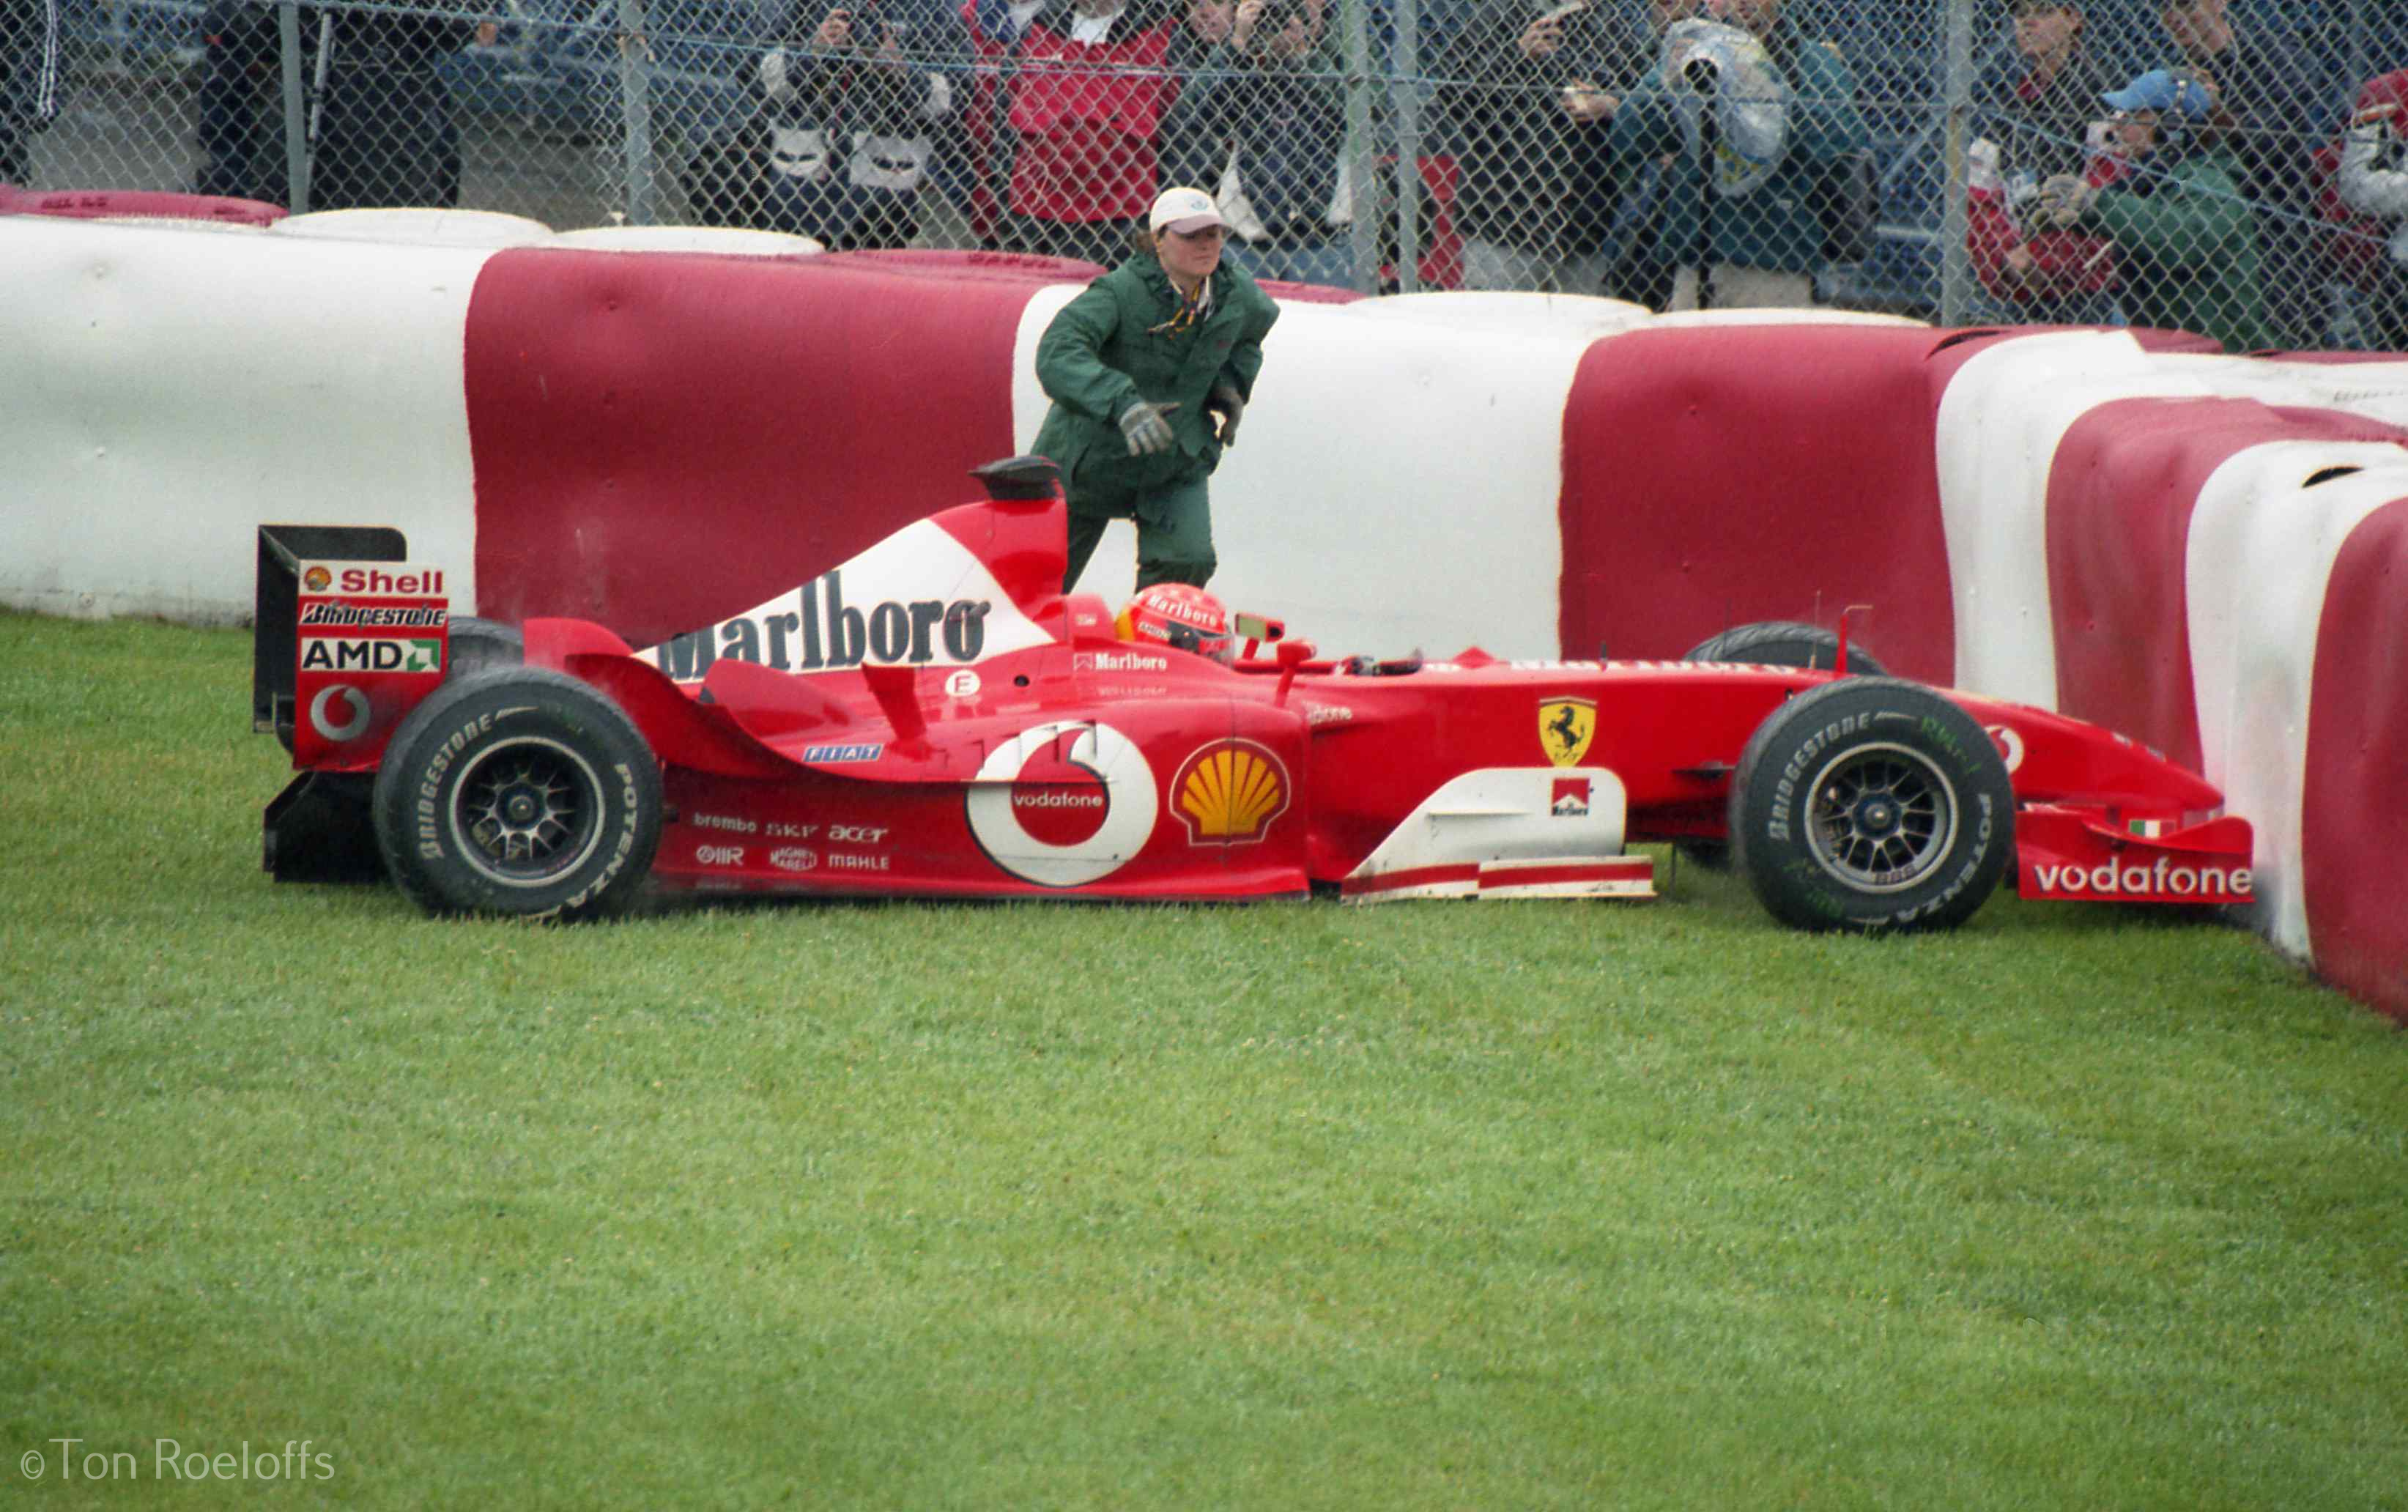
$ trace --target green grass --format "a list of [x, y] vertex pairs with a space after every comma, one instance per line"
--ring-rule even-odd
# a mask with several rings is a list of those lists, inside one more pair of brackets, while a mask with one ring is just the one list
[[[1184, 908], [874, 906], [678, 907], [593, 929], [425, 920], [385, 888], [275, 887], [256, 869], [258, 808], [282, 782], [282, 752], [248, 730], [245, 635], [0, 616], [0, 1475], [9, 1505], [248, 1505], [257, 1484], [158, 1485], [156, 1443], [261, 1456], [306, 1439], [330, 1471], [278, 1495], [370, 1506], [1433, 1507], [2408, 1507], [2408, 1039], [2238, 931], [2110, 909], [1995, 903], [1952, 937], [1883, 941], [1809, 938], [1773, 929], [1732, 881], [1686, 869], [1664, 903]], [[61, 1483], [60, 1437], [140, 1478]]]

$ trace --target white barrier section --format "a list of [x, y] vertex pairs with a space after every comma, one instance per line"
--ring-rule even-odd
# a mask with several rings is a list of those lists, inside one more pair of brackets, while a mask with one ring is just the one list
[[408, 525], [412, 555], [459, 572], [463, 602], [473, 602], [474, 502], [462, 370], [466, 302], [488, 249], [285, 236], [177, 222], [108, 225], [36, 216], [0, 217], [0, 266], [8, 270], [0, 321], [0, 603], [67, 615], [161, 613], [194, 620], [235, 620], [251, 607], [254, 525], [263, 521]]
[[[2382, 443], [2281, 442], [2245, 449], [2217, 466], [2200, 492], [2187, 539], [2184, 572], [2204, 777], [2225, 790], [2229, 810], [2249, 817], [2256, 831], [2258, 929], [2286, 952], [2314, 959], [2301, 872], [2307, 738], [2315, 650], [2331, 572], [2342, 545], [2367, 515], [2408, 493], [2408, 449]], [[2364, 470], [2306, 488], [2307, 479], [2321, 470], [2353, 465]], [[2347, 697], [2346, 691], [2327, 689], [2325, 697]]]
[[1934, 442], [1954, 603], [1956, 686], [2053, 710], [2058, 699], [2046, 533], [2048, 486], [2056, 450], [2072, 425], [2098, 405], [2129, 397], [2210, 397], [2209, 388], [2119, 333], [2072, 331], [2000, 342], [1968, 360], [1947, 387], [1939, 407]]
[[[1278, 614], [1328, 653], [1398, 655], [1416, 648], [1441, 657], [1476, 644], [1498, 656], [1545, 658], [1558, 655], [1562, 425], [1567, 397], [1580, 357], [1598, 337], [1631, 327], [1633, 307], [1603, 300], [1492, 294], [1283, 306], [1238, 445], [1226, 453], [1211, 483], [1214, 541], [1222, 565], [1212, 590], [1234, 606]], [[1030, 447], [1047, 408], [1033, 374], [1037, 340], [1076, 289], [1045, 290], [1025, 311], [1014, 355], [1014, 438]], [[1134, 581], [1134, 532], [1116, 524], [1082, 579], [1085, 588], [1117, 603]], [[1456, 298], [1482, 307], [1457, 314]]]

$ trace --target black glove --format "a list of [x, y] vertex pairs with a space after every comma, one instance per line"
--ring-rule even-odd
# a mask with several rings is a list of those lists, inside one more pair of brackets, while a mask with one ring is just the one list
[[1220, 443], [1225, 449], [1234, 447], [1235, 437], [1246, 407], [1246, 401], [1232, 385], [1225, 383], [1216, 386], [1206, 403], [1208, 412], [1218, 417], [1218, 435]]
[[1120, 417], [1119, 424], [1125, 435], [1130, 455], [1154, 455], [1171, 449], [1176, 443], [1176, 437], [1168, 416], [1181, 406], [1176, 403], [1158, 405], [1140, 399]]

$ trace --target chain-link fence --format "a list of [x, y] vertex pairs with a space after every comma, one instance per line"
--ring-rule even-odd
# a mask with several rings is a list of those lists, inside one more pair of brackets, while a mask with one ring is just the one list
[[2398, 0], [361, 0], [305, 7], [250, 0], [0, 0], [0, 176], [37, 187], [185, 190], [308, 207], [449, 205], [521, 213], [563, 228], [616, 221], [749, 225], [808, 234], [831, 246], [975, 246], [1115, 260], [1157, 187], [1185, 181], [1217, 193], [1236, 231], [1229, 253], [1259, 275], [1372, 288], [1538, 289], [1605, 293], [1662, 308], [1824, 302], [1963, 321], [2127, 322], [2194, 329], [2236, 348], [2408, 345], [2408, 7]]

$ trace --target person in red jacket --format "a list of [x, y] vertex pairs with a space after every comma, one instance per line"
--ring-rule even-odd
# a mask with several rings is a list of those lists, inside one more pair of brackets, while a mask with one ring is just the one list
[[1080, 258], [1111, 267], [1125, 254], [1131, 227], [1144, 218], [1157, 191], [1159, 140], [1178, 84], [1166, 68], [1178, 18], [1162, 0], [1054, 0], [1026, 25], [1006, 79], [1004, 118], [1010, 153], [1004, 243], [1013, 250]]
[[1049, 0], [964, 0], [958, 12], [971, 65], [970, 88], [960, 116], [968, 180], [963, 206], [969, 231], [981, 248], [992, 250], [1002, 248], [1010, 157], [1009, 129], [1000, 117], [1008, 102], [1009, 78], [1022, 38]]

